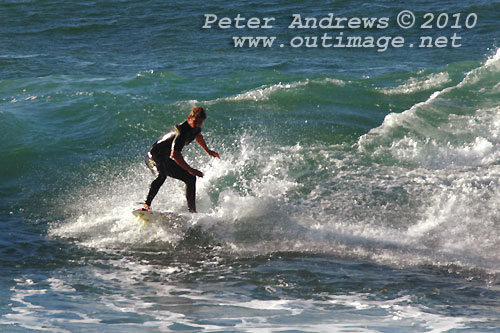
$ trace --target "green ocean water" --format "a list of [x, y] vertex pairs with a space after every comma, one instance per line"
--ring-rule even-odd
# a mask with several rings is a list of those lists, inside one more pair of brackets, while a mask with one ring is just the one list
[[[499, 325], [499, 204], [500, 54], [498, 50], [498, 1], [408, 3], [343, 1], [312, 4], [301, 1], [254, 3], [131, 1], [89, 1], [65, 2], [55, 1], [6, 1], [0, 5], [0, 135], [0, 213], [0, 329], [11, 332], [52, 331], [57, 332], [220, 331], [389, 332], [495, 331]], [[193, 143], [183, 151], [187, 161], [206, 175], [197, 181], [197, 215], [187, 214], [183, 183], [169, 178], [152, 205], [156, 210], [177, 212], [189, 220], [182, 229], [159, 223], [141, 226], [130, 213], [145, 197], [152, 178], [142, 159], [152, 142], [172, 125], [182, 121], [194, 105], [203, 105], [209, 113], [202, 130], [209, 146], [221, 154], [221, 160], [211, 158]], [[435, 38], [460, 34], [462, 47], [390, 47], [382, 53], [375, 48], [293, 47], [289, 42], [296, 36], [338, 35], [339, 30], [287, 29], [294, 13], [322, 18], [333, 12], [340, 17], [389, 17], [386, 29], [342, 29], [345, 36], [403, 36], [411, 42], [426, 34]], [[203, 29], [204, 13], [230, 17], [275, 17], [273, 29]], [[278, 43], [270, 48], [233, 47], [232, 36], [276, 36]], [[411, 10], [417, 18], [416, 27], [403, 30], [394, 19], [403, 10]], [[432, 29], [419, 29], [427, 12], [436, 15]], [[461, 18], [462, 28], [437, 27], [447, 19]], [[478, 17], [473, 27], [467, 28], [465, 20], [471, 12]]]

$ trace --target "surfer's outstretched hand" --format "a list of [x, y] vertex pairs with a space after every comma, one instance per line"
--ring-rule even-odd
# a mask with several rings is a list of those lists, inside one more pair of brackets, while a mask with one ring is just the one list
[[189, 170], [189, 173], [192, 175], [197, 177], [201, 177], [201, 179], [204, 175], [203, 172], [199, 171], [200, 170], [194, 169], [193, 168]]

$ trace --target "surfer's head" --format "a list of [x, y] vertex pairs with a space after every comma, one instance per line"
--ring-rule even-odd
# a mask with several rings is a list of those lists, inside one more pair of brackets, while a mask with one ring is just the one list
[[203, 122], [206, 118], [207, 116], [205, 110], [200, 106], [195, 106], [191, 111], [187, 118], [188, 124], [193, 128], [200, 128]]

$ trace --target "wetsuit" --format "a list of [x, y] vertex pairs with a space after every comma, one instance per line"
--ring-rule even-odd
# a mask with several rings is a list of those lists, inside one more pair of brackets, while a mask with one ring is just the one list
[[195, 139], [197, 135], [201, 133], [201, 128], [193, 128], [186, 121], [175, 126], [155, 141], [151, 147], [146, 157], [146, 164], [152, 171], [157, 173], [157, 178], [151, 184], [149, 192], [145, 203], [149, 206], [168, 176], [181, 180], [186, 184], [186, 195], [189, 211], [196, 211], [195, 201], [196, 185], [196, 176], [192, 175], [170, 158], [172, 150], [180, 152], [184, 147]]

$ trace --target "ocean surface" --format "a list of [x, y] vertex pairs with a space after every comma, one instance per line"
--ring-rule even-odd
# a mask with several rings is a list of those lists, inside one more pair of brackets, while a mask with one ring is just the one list
[[[499, 332], [500, 325], [500, 0], [394, 2], [390, 1], [217, 1], [109, 0], [3, 0], [0, 9], [0, 332], [157, 332], [182, 331], [233, 332]], [[144, 164], [144, 153], [159, 135], [184, 119], [194, 105], [204, 105], [209, 115], [202, 128], [208, 146], [221, 154], [220, 160], [207, 156], [195, 142], [182, 151], [187, 161], [206, 175], [197, 182], [198, 215], [187, 213], [183, 183], [169, 178], [152, 204], [155, 210], [176, 212], [187, 221], [180, 227], [162, 223], [140, 224], [130, 212], [144, 200], [153, 177]], [[242, 37], [275, 37], [273, 46], [234, 45]], [[378, 26], [361, 26], [369, 18], [377, 18]], [[362, 37], [362, 44], [353, 44], [352, 36]]]

